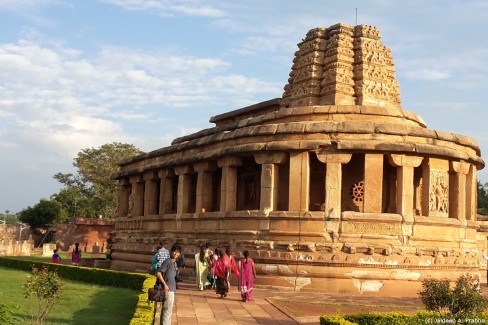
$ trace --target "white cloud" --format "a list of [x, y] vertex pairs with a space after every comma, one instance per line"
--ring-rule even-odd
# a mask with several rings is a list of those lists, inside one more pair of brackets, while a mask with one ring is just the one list
[[450, 77], [450, 76], [448, 72], [431, 69], [420, 68], [417, 70], [407, 70], [404, 74], [408, 79], [417, 80], [440, 80], [445, 79]]
[[225, 16], [225, 12], [222, 10], [212, 6], [208, 5], [208, 1], [186, 0], [177, 1], [165, 0], [155, 0], [151, 1], [141, 0], [103, 0], [103, 2], [116, 6], [118, 6], [130, 11], [146, 11], [150, 13], [155, 13], [163, 17], [179, 14], [194, 16], [217, 17]]
[[2, 0], [0, 3], [0, 10], [6, 10], [18, 12], [35, 10], [41, 8], [51, 6], [59, 3], [59, 0]]
[[[55, 155], [63, 154], [72, 157], [82, 148], [96, 146], [122, 138], [130, 140], [136, 132], [127, 132], [127, 122], [132, 123], [134, 128], [137, 123], [159, 120], [161, 115], [170, 114], [169, 108], [221, 105], [232, 106], [242, 102], [252, 102], [256, 94], [279, 93], [282, 87], [238, 74], [226, 75], [229, 63], [217, 58], [202, 58], [162, 52], [151, 53], [125, 48], [106, 46], [98, 53], [89, 58], [80, 50], [64, 47], [60, 43], [22, 40], [14, 43], [0, 45], [0, 64], [2, 71], [0, 78], [0, 115], [8, 123], [3, 128], [12, 138], [21, 137], [32, 145], [43, 148]], [[232, 99], [225, 100], [232, 94]]]

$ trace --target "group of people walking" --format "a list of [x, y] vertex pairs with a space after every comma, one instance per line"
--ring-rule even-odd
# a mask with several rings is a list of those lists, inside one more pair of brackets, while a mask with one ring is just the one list
[[[231, 272], [238, 278], [238, 288], [243, 302], [252, 300], [253, 283], [256, 273], [253, 260], [249, 257], [249, 253], [246, 249], [243, 253], [244, 258], [237, 262], [235, 257], [228, 246], [225, 250], [216, 248], [214, 252], [211, 251], [209, 243], [201, 246], [199, 253], [195, 254], [196, 283], [198, 290], [213, 289], [222, 298], [226, 297], [230, 288]], [[161, 242], [151, 264], [151, 271], [157, 278], [155, 287], [165, 291], [165, 300], [163, 305], [161, 318], [162, 324], [171, 324], [171, 319], [178, 279], [179, 269], [185, 266], [184, 258], [180, 244], [175, 243], [168, 251]]]
[[216, 248], [214, 252], [211, 252], [209, 243], [200, 247], [200, 252], [195, 254], [196, 276], [196, 285], [199, 290], [210, 289], [215, 289], [215, 292], [222, 298], [226, 297], [229, 291], [232, 272], [238, 279], [238, 289], [241, 294], [242, 301], [250, 301], [252, 298], [253, 283], [256, 273], [253, 260], [249, 257], [249, 253], [247, 250], [243, 252], [244, 258], [237, 262], [229, 247], [224, 250]]

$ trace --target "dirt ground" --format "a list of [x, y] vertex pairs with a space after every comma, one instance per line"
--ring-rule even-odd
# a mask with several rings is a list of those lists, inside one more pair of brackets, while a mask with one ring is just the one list
[[339, 314], [348, 314], [373, 312], [398, 312], [408, 314], [416, 314], [418, 310], [422, 309], [422, 306], [399, 305], [374, 305], [349, 303], [333, 303], [321, 302], [299, 301], [294, 301], [283, 299], [268, 299], [271, 303], [287, 314], [297, 318], [315, 316]]
[[[398, 312], [408, 314], [415, 314], [420, 310], [425, 310], [424, 306], [419, 297], [389, 297], [356, 295], [352, 296], [344, 295], [313, 294], [309, 296], [305, 293], [296, 293], [287, 297], [287, 294], [278, 296], [273, 295], [266, 299], [276, 307], [294, 319], [300, 324], [314, 325], [319, 323], [319, 318], [323, 315], [346, 314], [373, 312], [387, 313], [388, 312]], [[488, 298], [488, 288], [485, 283], [482, 287], [482, 293]]]

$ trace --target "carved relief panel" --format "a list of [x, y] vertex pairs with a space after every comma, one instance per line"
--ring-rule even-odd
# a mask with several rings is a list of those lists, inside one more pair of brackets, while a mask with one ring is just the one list
[[429, 215], [447, 217], [449, 210], [449, 175], [447, 171], [431, 170], [430, 176], [429, 201]]

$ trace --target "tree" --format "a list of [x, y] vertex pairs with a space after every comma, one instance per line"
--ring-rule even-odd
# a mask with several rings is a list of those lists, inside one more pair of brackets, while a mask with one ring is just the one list
[[93, 199], [94, 195], [90, 190], [85, 191], [80, 189], [79, 187], [69, 187], [61, 189], [58, 193], [51, 196], [51, 199], [55, 200], [61, 204], [63, 209], [66, 211], [69, 217], [82, 216], [95, 216], [100, 209], [100, 204], [96, 204]]
[[423, 289], [418, 293], [427, 310], [443, 316], [460, 318], [472, 317], [480, 313], [488, 307], [488, 300], [481, 292], [479, 281], [469, 274], [458, 277], [456, 282], [454, 288], [450, 288], [450, 282], [446, 279], [440, 280], [429, 278], [423, 279], [422, 284]]
[[[78, 173], [74, 175], [70, 173], [58, 173], [53, 177], [73, 192], [67, 193], [59, 193], [55, 199], [63, 203], [64, 208], [77, 215], [80, 215], [78, 208], [79, 204], [85, 204], [85, 210], [79, 210], [85, 213], [90, 212], [93, 217], [100, 215], [104, 217], [112, 217], [115, 212], [117, 204], [117, 182], [110, 177], [119, 170], [118, 163], [122, 160], [143, 153], [133, 145], [115, 142], [113, 143], [105, 144], [98, 148], [88, 148], [80, 151], [74, 161], [73, 165], [78, 169]], [[66, 196], [72, 195], [71, 199]], [[77, 198], [75, 202], [74, 197]]]
[[483, 186], [478, 180], [477, 185], [477, 193], [478, 197], [477, 212], [480, 214], [484, 215], [488, 215], [488, 183], [485, 183]]
[[0, 223], [13, 224], [17, 224], [19, 221], [17, 214], [13, 214], [8, 210], [7, 209], [5, 213], [0, 213]]
[[28, 276], [27, 280], [23, 287], [25, 291], [25, 297], [33, 296], [35, 298], [37, 305], [37, 315], [33, 315], [32, 322], [34, 324], [43, 324], [44, 320], [53, 308], [60, 300], [64, 287], [59, 276], [56, 271], [51, 271], [46, 267], [44, 266], [40, 269], [34, 266], [32, 270], [33, 274]]
[[29, 207], [19, 212], [19, 220], [25, 223], [28, 223], [31, 227], [36, 228], [47, 229], [59, 223], [66, 221], [68, 218], [66, 211], [64, 211], [61, 204], [55, 200], [51, 200], [41, 199], [40, 202], [33, 207]]

